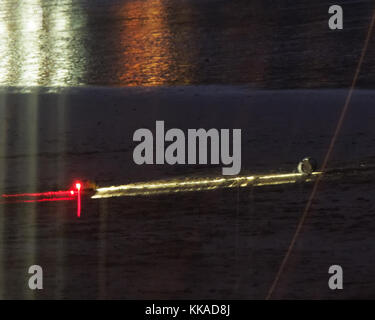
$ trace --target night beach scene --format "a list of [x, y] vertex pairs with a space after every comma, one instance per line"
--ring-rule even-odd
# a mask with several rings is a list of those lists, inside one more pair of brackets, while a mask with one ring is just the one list
[[[223, 0], [0, 0], [0, 300], [320, 300], [375, 299], [375, 2], [370, 0], [353, 1]], [[164, 314], [153, 306], [145, 315]], [[174, 310], [164, 309], [165, 319], [171, 318]]]

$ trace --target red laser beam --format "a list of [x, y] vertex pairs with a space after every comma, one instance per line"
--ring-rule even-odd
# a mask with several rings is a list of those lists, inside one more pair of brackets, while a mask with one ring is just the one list
[[25, 203], [32, 203], [49, 202], [68, 201], [72, 201], [76, 199], [73, 197], [67, 197], [65, 198], [47, 198], [41, 199], [23, 200], [17, 200], [0, 202], [0, 204], [8, 204]]
[[8, 194], [4, 194], [0, 197], [7, 200], [0, 202], [0, 204], [30, 203], [52, 202], [63, 201], [72, 201], [77, 200], [77, 217], [79, 218], [81, 215], [82, 206], [81, 203], [81, 199], [83, 187], [81, 182], [76, 182], [73, 189], [65, 191], [53, 191], [37, 193], [30, 193]]
[[12, 198], [33, 197], [31, 198], [38, 197], [43, 197], [54, 198], [61, 197], [69, 195], [74, 195], [74, 191], [57, 191], [55, 192], [34, 193], [30, 193], [14, 194], [3, 194], [2, 197], [5, 198]]
[[75, 186], [77, 191], [77, 217], [80, 218], [81, 214], [81, 187], [82, 187], [81, 183], [77, 182]]

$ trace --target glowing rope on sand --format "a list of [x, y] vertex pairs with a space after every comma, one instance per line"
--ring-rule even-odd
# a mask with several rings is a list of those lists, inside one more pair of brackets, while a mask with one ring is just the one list
[[220, 188], [228, 188], [254, 186], [260, 186], [275, 185], [295, 183], [299, 181], [310, 181], [316, 176], [320, 175], [323, 172], [315, 172], [311, 175], [307, 175], [299, 173], [277, 174], [258, 176], [241, 176], [233, 178], [209, 178], [189, 180], [155, 181], [156, 182], [136, 183], [118, 186], [105, 187], [96, 189], [96, 193], [91, 197], [94, 199], [128, 196], [140, 196], [158, 194], [183, 192], [209, 190], [212, 190]]

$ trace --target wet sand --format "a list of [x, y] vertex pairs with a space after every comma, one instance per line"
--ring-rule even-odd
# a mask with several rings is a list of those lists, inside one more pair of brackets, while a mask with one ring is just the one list
[[[75, 202], [0, 205], [0, 226], [2, 230], [0, 265], [0, 292], [2, 298], [103, 298], [126, 299], [160, 298], [195, 299], [264, 299], [288, 246], [312, 188], [310, 183], [297, 183], [292, 185], [240, 188], [139, 197], [112, 198], [103, 200], [83, 199], [82, 218], [77, 220]], [[55, 93], [37, 92], [26, 94], [1, 92], [1, 128], [6, 128], [0, 149], [0, 190], [9, 193], [66, 189], [77, 179], [92, 179], [102, 186], [180, 177], [221, 176], [221, 166], [136, 166], [132, 159], [132, 133], [142, 127], [153, 129], [156, 120], [164, 120], [167, 128], [242, 128], [242, 174], [291, 172], [305, 155], [314, 156], [320, 164], [326, 151], [348, 90], [311, 90], [255, 91], [245, 87], [213, 86], [191, 87], [130, 88], [74, 88]], [[323, 179], [311, 211], [275, 294], [274, 298], [374, 298], [374, 270], [375, 249], [372, 245], [374, 224], [373, 175], [349, 172], [332, 179]], [[355, 93], [330, 164], [330, 168], [359, 168], [373, 165], [375, 161], [374, 91], [360, 90]], [[27, 268], [33, 263], [44, 267], [44, 290], [33, 294], [27, 289]], [[339, 263], [344, 269], [344, 290], [336, 293], [328, 289], [328, 267]]]

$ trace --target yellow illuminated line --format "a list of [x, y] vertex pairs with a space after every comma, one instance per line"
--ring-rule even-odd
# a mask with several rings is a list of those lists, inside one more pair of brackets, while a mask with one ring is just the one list
[[[257, 178], [262, 179], [278, 179], [287, 178], [298, 177], [302, 177], [305, 175], [301, 173], [288, 173], [290, 174], [285, 174], [271, 175], [261, 176]], [[317, 175], [321, 174], [321, 172], [313, 172], [312, 175]]]
[[285, 178], [300, 177], [304, 175], [300, 173], [289, 173], [291, 174], [286, 174], [272, 175], [262, 176], [258, 178], [260, 179], [280, 179]]
[[[136, 183], [118, 186], [105, 187], [96, 189], [96, 193], [92, 197], [93, 199], [108, 198], [112, 197], [149, 195], [184, 192], [210, 190], [222, 188], [246, 187], [250, 185], [255, 187], [271, 185], [289, 184], [297, 182], [301, 178], [305, 177], [304, 181], [308, 182], [312, 180], [311, 176], [307, 176], [299, 173], [291, 173], [287, 174], [276, 174], [260, 176], [241, 176], [233, 178], [209, 178], [190, 180], [179, 180], [142, 183]], [[321, 172], [315, 172], [311, 175], [314, 176], [321, 174]]]

